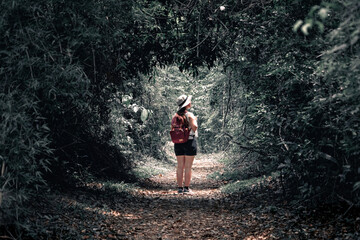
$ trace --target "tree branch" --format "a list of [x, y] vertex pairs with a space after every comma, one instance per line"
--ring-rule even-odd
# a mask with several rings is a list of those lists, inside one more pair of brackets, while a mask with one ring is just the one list
[[252, 148], [248, 146], [245, 146], [240, 143], [233, 140], [234, 137], [229, 134], [225, 132], [222, 134], [225, 135], [229, 137], [230, 137], [230, 141], [234, 143], [239, 146], [239, 148], [247, 150], [253, 152], [255, 152], [263, 156], [267, 156], [269, 155], [264, 152], [260, 150]]

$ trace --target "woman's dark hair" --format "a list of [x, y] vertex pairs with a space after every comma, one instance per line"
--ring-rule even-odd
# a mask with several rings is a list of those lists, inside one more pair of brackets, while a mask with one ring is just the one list
[[181, 109], [177, 111], [177, 114], [181, 116], [186, 115], [184, 114], [188, 111], [186, 111], [186, 107], [185, 107], [181, 108]]
[[175, 116], [180, 123], [181, 121], [181, 124], [186, 126], [187, 128], [189, 125], [189, 124], [185, 115], [187, 112], [186, 107], [181, 108], [179, 111], [178, 110]]

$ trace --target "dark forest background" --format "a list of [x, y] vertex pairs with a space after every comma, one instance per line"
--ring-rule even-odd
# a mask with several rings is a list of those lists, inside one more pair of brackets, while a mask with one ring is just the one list
[[[0, 225], [9, 224], [21, 225], [26, 214], [27, 203], [35, 196], [54, 186], [67, 188], [78, 185], [79, 178], [89, 175], [117, 179], [129, 182], [137, 181], [133, 171], [135, 159], [151, 157], [166, 161], [164, 146], [170, 139], [168, 134], [170, 119], [176, 108], [175, 98], [183, 93], [194, 95], [193, 112], [199, 117], [200, 145], [203, 152], [227, 151], [232, 154], [227, 171], [221, 176], [233, 182], [232, 189], [238, 189], [235, 181], [270, 175], [280, 180], [284, 197], [310, 204], [341, 202], [355, 206], [360, 204], [360, 19], [360, 1], [314, 0], [309, 1], [291, 0], [198, 1], [190, 0], [169, 1], [165, 0], [150, 1], [142, 0], [123, 1], [103, 0], [70, 1], [66, 0], [2, 0], [0, 6], [0, 168]], [[240, 165], [246, 164], [245, 171]]]

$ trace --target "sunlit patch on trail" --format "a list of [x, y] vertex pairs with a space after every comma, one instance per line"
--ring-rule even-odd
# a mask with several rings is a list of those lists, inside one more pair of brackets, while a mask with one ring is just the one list
[[[123, 218], [131, 220], [140, 219], [142, 219], [142, 217], [138, 215], [130, 214], [125, 214], [124, 213]], [[115, 212], [116, 213], [112, 215], [116, 216], [121, 216], [121, 213]]]
[[184, 196], [202, 199], [200, 198], [206, 199], [210, 197], [215, 197], [215, 195], [217, 195], [221, 194], [220, 190], [218, 189], [211, 188], [203, 189], [192, 189], [192, 193], [190, 194], [178, 194], [177, 189], [173, 188], [175, 189], [163, 190], [139, 190], [138, 189], [137, 194], [144, 197], [153, 198], [174, 198]]

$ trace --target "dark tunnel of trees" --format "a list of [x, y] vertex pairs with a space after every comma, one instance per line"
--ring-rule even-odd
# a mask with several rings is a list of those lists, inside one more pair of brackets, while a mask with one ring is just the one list
[[[169, 139], [169, 126], [177, 95], [188, 93], [194, 96], [194, 111], [199, 117], [201, 151], [212, 152], [227, 150], [233, 154], [232, 180], [271, 175], [281, 178], [285, 196], [314, 203], [344, 201], [358, 206], [360, 198], [360, 80], [360, 40], [360, 4], [358, 0], [335, 1], [305, 1], [251, 0], [202, 1], [88, 0], [84, 1], [52, 0], [15, 1], [3, 0], [0, 9], [0, 119], [0, 215], [2, 223], [19, 223], [25, 213], [27, 201], [49, 186], [75, 186], [78, 175], [86, 171], [96, 176], [114, 178], [130, 182], [137, 180], [132, 171], [135, 159], [149, 156], [166, 161], [163, 146]], [[240, 163], [248, 162], [246, 171], [238, 171], [236, 167]]]

